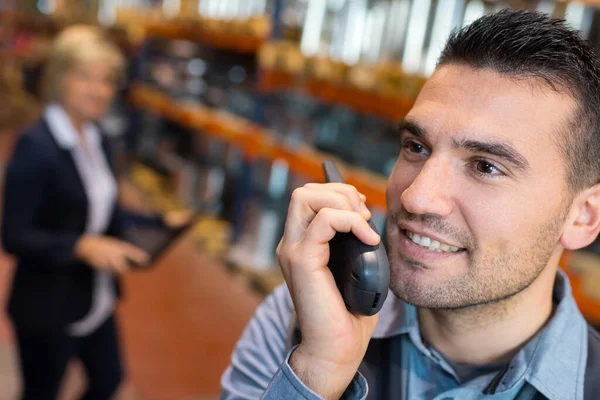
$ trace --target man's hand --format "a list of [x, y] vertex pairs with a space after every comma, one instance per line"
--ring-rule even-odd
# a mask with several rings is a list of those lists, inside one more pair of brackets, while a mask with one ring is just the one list
[[308, 184], [294, 191], [290, 204], [283, 237], [277, 249], [277, 256], [293, 300], [302, 334], [302, 342], [290, 357], [290, 365], [296, 374], [311, 390], [328, 399], [339, 399], [352, 380], [363, 358], [377, 322], [377, 316], [366, 317], [353, 315], [347, 310], [327, 264], [329, 260], [329, 242], [337, 232], [351, 232], [367, 245], [377, 245], [381, 239], [369, 226], [367, 222], [371, 215], [363, 202], [367, 199], [352, 186], [338, 183]]

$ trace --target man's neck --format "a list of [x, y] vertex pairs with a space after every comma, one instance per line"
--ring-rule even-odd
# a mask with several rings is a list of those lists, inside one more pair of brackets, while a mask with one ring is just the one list
[[455, 362], [484, 365], [508, 362], [550, 319], [553, 308], [552, 293], [557, 268], [549, 264], [538, 278], [526, 289], [518, 294], [500, 302], [456, 310], [444, 310], [418, 309], [418, 314], [421, 332], [424, 339], [448, 358]]

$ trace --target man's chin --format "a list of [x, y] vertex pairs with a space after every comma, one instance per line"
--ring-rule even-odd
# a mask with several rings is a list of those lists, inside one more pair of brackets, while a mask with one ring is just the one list
[[390, 283], [390, 290], [401, 300], [417, 307], [421, 307], [430, 308], [435, 305], [432, 301], [430, 294], [433, 289], [431, 285], [422, 282], [413, 276], [409, 277], [402, 276], [400, 277], [392, 275]]
[[392, 268], [391, 275], [390, 288], [397, 297], [407, 303], [420, 308], [441, 309], [452, 309], [466, 307], [471, 303], [463, 298], [464, 294], [461, 295], [463, 285], [457, 285], [456, 282], [465, 279], [447, 275], [447, 270], [445, 274], [434, 269], [422, 268], [416, 268], [406, 265], [397, 265]]
[[472, 309], [492, 304], [496, 304], [511, 298], [527, 288], [527, 284], [508, 290], [504, 293], [492, 293], [489, 291], [483, 291], [475, 289], [473, 285], [469, 285], [467, 278], [462, 278], [450, 281], [441, 281], [433, 282], [423, 281], [417, 277], [401, 277], [392, 275], [390, 286], [391, 291], [401, 300], [418, 308], [437, 310], [454, 311]]
[[431, 288], [448, 286], [452, 282], [459, 282], [464, 279], [467, 279], [460, 276], [465, 274], [464, 269], [460, 264], [445, 264], [422, 262], [406, 258], [395, 260], [391, 263], [391, 280], [396, 281], [400, 284], [404, 283], [407, 285], [420, 287], [424, 289]]
[[416, 288], [412, 288], [408, 289], [404, 287], [399, 287], [392, 285], [390, 288], [397, 298], [408, 304], [418, 308], [437, 310], [453, 310], [460, 309], [471, 306], [470, 304], [459, 303], [448, 297], [430, 296], [428, 290], [422, 291]]

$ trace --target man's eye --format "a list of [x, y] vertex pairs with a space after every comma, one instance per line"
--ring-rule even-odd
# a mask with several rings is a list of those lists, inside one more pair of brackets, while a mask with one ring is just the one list
[[412, 141], [407, 141], [403, 144], [403, 148], [408, 151], [412, 153], [416, 153], [418, 154], [423, 152], [424, 151], [424, 147], [420, 144]]
[[476, 173], [485, 178], [491, 179], [494, 178], [498, 178], [505, 175], [501, 170], [492, 163], [488, 161], [484, 160], [475, 160], [471, 167], [474, 168]]
[[488, 174], [492, 174], [498, 171], [496, 167], [490, 163], [485, 161], [479, 161], [477, 164], [477, 170], [482, 173]]

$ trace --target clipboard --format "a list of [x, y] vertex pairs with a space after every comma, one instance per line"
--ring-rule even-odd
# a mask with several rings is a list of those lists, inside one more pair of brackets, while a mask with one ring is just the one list
[[121, 236], [121, 239], [145, 251], [150, 258], [147, 264], [139, 264], [131, 260], [127, 260], [131, 269], [148, 269], [163, 255], [169, 250], [171, 246], [194, 226], [202, 215], [202, 211], [195, 211], [187, 224], [179, 228], [175, 229], [164, 226], [134, 226], [125, 230]]

